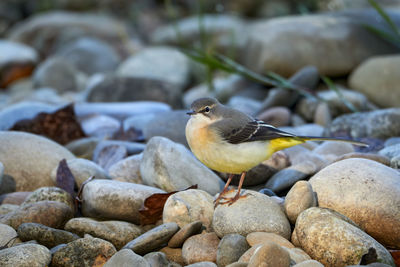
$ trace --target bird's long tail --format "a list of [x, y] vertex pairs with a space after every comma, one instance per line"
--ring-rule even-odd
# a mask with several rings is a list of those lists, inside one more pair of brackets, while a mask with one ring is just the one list
[[305, 141], [337, 141], [350, 143], [354, 145], [368, 147], [369, 145], [363, 142], [352, 140], [339, 138], [323, 137], [305, 136], [296, 136], [299, 138]]

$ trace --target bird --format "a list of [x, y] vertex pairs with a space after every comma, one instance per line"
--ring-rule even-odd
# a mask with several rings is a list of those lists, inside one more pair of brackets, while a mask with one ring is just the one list
[[[260, 120], [254, 118], [236, 109], [228, 107], [220, 103], [217, 99], [206, 97], [195, 100], [191, 105], [191, 110], [187, 113], [190, 117], [186, 125], [185, 133], [188, 144], [191, 150], [197, 159], [209, 168], [215, 171], [229, 174], [227, 181], [223, 189], [215, 200], [215, 205], [224, 204], [233, 205], [239, 198], [247, 196], [241, 196], [241, 189], [247, 172], [251, 169], [269, 158], [274, 152], [300, 144], [310, 140], [321, 141], [337, 141], [348, 142], [355, 145], [364, 146], [369, 146], [365, 143], [352, 140], [336, 138], [313, 136], [298, 136], [278, 129]], [[222, 197], [227, 193], [228, 187], [232, 179], [235, 174], [241, 174], [236, 194], [231, 198]], [[221, 199], [226, 201], [221, 203]]]

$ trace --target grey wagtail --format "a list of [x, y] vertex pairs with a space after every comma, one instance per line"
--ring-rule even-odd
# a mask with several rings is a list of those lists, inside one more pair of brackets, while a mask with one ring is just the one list
[[280, 130], [262, 121], [257, 120], [237, 110], [227, 107], [223, 105], [213, 98], [201, 98], [194, 101], [191, 106], [191, 111], [186, 114], [192, 115], [186, 125], [186, 137], [191, 150], [198, 159], [208, 167], [219, 172], [228, 173], [229, 177], [223, 189], [215, 201], [218, 206], [219, 201], [226, 192], [234, 174], [241, 174], [241, 176], [236, 195], [225, 202], [220, 204], [228, 203], [231, 205], [240, 198], [240, 191], [247, 171], [269, 158], [274, 152], [312, 140], [321, 141], [339, 141], [348, 142], [356, 145], [367, 146], [367, 144], [351, 140], [324, 137], [302, 136], [297, 136]]

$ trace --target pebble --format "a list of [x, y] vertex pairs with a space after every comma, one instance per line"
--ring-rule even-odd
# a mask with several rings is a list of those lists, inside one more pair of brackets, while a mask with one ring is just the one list
[[1, 195], [0, 199], [2, 204], [7, 204], [20, 205], [30, 196], [32, 192], [12, 192], [14, 193], [9, 193]]
[[298, 181], [304, 179], [309, 176], [312, 175], [318, 171], [317, 165], [310, 161], [302, 161], [304, 162], [298, 163], [280, 171], [273, 175], [267, 182], [265, 186], [275, 192], [279, 192], [291, 187]]
[[[92, 161], [82, 158], [77, 158], [73, 159], [67, 160], [67, 164], [69, 168], [75, 179], [75, 182], [78, 188], [80, 188], [83, 182], [84, 182], [91, 177], [94, 176], [95, 179], [110, 179], [110, 177], [106, 171], [101, 167], [97, 164]], [[53, 180], [56, 181], [57, 167], [53, 169], [51, 175]]]
[[203, 262], [192, 263], [194, 264], [185, 265], [188, 267], [217, 267], [217, 265], [215, 263], [207, 261], [201, 261]]
[[[166, 256], [163, 252], [152, 252], [145, 255], [144, 258], [148, 263], [149, 261], [150, 266], [154, 266], [154, 267], [158, 266], [162, 267], [163, 266], [173, 267], [174, 265], [170, 262]], [[177, 266], [175, 265], [177, 267], [179, 266]]]
[[223, 183], [221, 179], [214, 173], [194, 158], [190, 151], [182, 145], [175, 143], [164, 137], [154, 137], [147, 142], [140, 168], [142, 178], [145, 184], [163, 189], [168, 192], [185, 189], [193, 185], [197, 184], [199, 189], [203, 190], [212, 195], [214, 195], [220, 191]]
[[92, 159], [93, 157], [93, 152], [97, 145], [100, 141], [101, 140], [95, 137], [85, 137], [87, 138], [83, 138], [77, 139], [65, 145], [66, 148], [74, 154], [77, 158]]
[[[219, 237], [222, 237], [231, 233], [236, 233], [245, 236], [250, 233], [260, 231], [275, 233], [289, 239], [290, 235], [290, 224], [280, 206], [266, 195], [252, 191], [245, 191], [241, 194], [247, 194], [247, 196], [238, 200], [230, 206], [219, 204], [215, 210], [212, 223], [212, 227]], [[227, 193], [225, 197], [233, 197], [236, 191]]]
[[63, 159], [71, 159], [76, 157], [72, 153], [60, 145], [46, 138], [33, 134], [22, 132], [6, 131], [8, 132], [0, 132], [0, 145], [3, 149], [0, 152], [0, 160], [4, 165], [5, 168], [4, 173], [13, 177], [16, 184], [16, 191], [31, 191], [44, 186], [54, 186], [54, 182], [51, 178], [51, 172], [59, 163]]
[[253, 246], [266, 242], [273, 242], [283, 247], [290, 248], [294, 248], [294, 245], [282, 236], [273, 233], [265, 232], [251, 232], [253, 233], [249, 233], [246, 237], [246, 239], [249, 245], [253, 247]]
[[188, 147], [185, 134], [185, 130], [188, 119], [189, 120], [190, 116], [186, 114], [188, 110], [177, 110], [159, 113], [158, 113], [151, 119], [150, 119], [148, 123], [144, 125], [143, 130], [144, 139], [149, 140], [155, 136], [160, 136], [165, 137], [174, 142], [182, 144]]
[[80, 124], [84, 133], [88, 136], [97, 137], [101, 139], [110, 139], [120, 130], [122, 125], [120, 121], [110, 116], [106, 115], [102, 115], [98, 114], [99, 115], [92, 115], [81, 119]]
[[266, 110], [258, 115], [257, 118], [275, 127], [280, 127], [289, 125], [291, 113], [289, 109], [285, 107], [273, 107]]
[[182, 248], [175, 248], [165, 247], [160, 250], [159, 251], [164, 253], [168, 259], [169, 260], [172, 262], [174, 262], [183, 266], [185, 266], [185, 264], [182, 255]]
[[315, 260], [309, 260], [305, 261], [298, 263], [292, 266], [295, 267], [324, 267], [324, 265], [319, 262]]
[[143, 156], [143, 152], [139, 154], [133, 155], [126, 158], [117, 162], [109, 167], [108, 173], [111, 178], [111, 179], [123, 182], [129, 182], [133, 183], [142, 184], [143, 183], [142, 178], [140, 172], [140, 164]]
[[176, 48], [164, 46], [155, 46], [151, 47], [145, 48], [126, 59], [118, 68], [117, 75], [127, 77], [132, 77], [152, 79], [158, 80], [176, 85], [176, 89], [180, 92], [189, 84], [191, 76], [191, 65], [188, 57]]
[[250, 247], [245, 237], [238, 234], [228, 234], [223, 237], [219, 243], [217, 250], [217, 256], [216, 261], [218, 266], [226, 266], [232, 263], [237, 261], [243, 253], [247, 251]]
[[157, 249], [168, 243], [171, 237], [179, 230], [179, 226], [175, 223], [165, 223], [156, 227], [149, 231], [143, 234], [126, 244], [123, 248], [131, 249], [131, 250], [140, 255], [144, 255]]
[[148, 186], [111, 180], [102, 180], [94, 180], [86, 184], [82, 192], [82, 212], [85, 217], [91, 217], [100, 219], [121, 220], [127, 221], [136, 224], [140, 223], [139, 209], [141, 208], [146, 198], [155, 193], [165, 193], [162, 190]]
[[61, 244], [65, 244], [73, 241], [80, 238], [79, 236], [70, 232], [62, 230], [52, 228], [41, 224], [35, 223], [24, 223], [19, 226], [17, 230], [18, 236], [22, 241], [26, 241], [35, 240], [40, 244], [45, 246], [50, 249], [51, 248]]
[[183, 245], [182, 250], [182, 256], [186, 265], [187, 265], [199, 262], [208, 261], [216, 263], [217, 257], [217, 250], [220, 240], [217, 235], [213, 232], [207, 233], [195, 235], [187, 239]]
[[351, 219], [370, 235], [383, 245], [396, 248], [400, 248], [400, 200], [400, 183], [399, 185], [400, 174], [391, 168], [371, 160], [353, 158], [339, 161], [330, 165], [313, 176], [309, 181], [312, 186], [313, 191], [317, 193], [319, 206], [329, 208], [341, 213]]
[[325, 134], [328, 136], [333, 136], [337, 135], [348, 136], [354, 138], [361, 138], [365, 137], [372, 138], [384, 139], [395, 136], [400, 136], [400, 108], [392, 108], [390, 109], [383, 109], [374, 111], [357, 113], [348, 114], [337, 117], [332, 122], [325, 130]]
[[[0, 223], [0, 247], [5, 247], [3, 246], [10, 247], [11, 247], [13, 243], [12, 239], [18, 236], [17, 233], [14, 228], [13, 228], [8, 225]], [[7, 246], [5, 245], [8, 244]]]
[[388, 146], [379, 151], [378, 154], [389, 158], [392, 159], [392, 158], [400, 156], [400, 144], [393, 144], [395, 145]]
[[139, 266], [142, 267], [151, 267], [150, 263], [141, 256], [133, 252], [132, 250], [128, 249], [122, 249], [117, 252], [105, 263], [104, 267], [116, 267], [114, 266], [123, 267]]
[[326, 102], [321, 102], [320, 104], [319, 102], [315, 110], [313, 121], [314, 123], [325, 127], [326, 126], [330, 124], [332, 120], [332, 116], [330, 111], [329, 106]]
[[317, 201], [316, 194], [313, 192], [311, 184], [307, 181], [299, 181], [290, 189], [285, 198], [284, 206], [285, 212], [289, 220], [294, 225], [298, 216], [301, 212], [311, 207], [317, 206]]
[[183, 243], [190, 237], [198, 234], [201, 232], [203, 225], [202, 221], [195, 221], [180, 227], [182, 228], [170, 239], [168, 243], [168, 247], [173, 248], [178, 248], [182, 247]]
[[392, 146], [393, 145], [400, 144], [400, 137], [390, 137], [392, 138], [388, 138], [384, 143], [384, 147]]
[[54, 228], [62, 228], [67, 220], [73, 217], [73, 212], [70, 207], [63, 203], [54, 201], [40, 201], [33, 203], [27, 204], [22, 206], [18, 209], [0, 217], [0, 223], [3, 223], [9, 225], [15, 229], [17, 229], [22, 223], [31, 222], [38, 223]]
[[53, 255], [51, 263], [52, 266], [93, 266], [94, 264], [102, 266], [117, 252], [114, 246], [110, 242], [97, 238], [93, 238], [87, 237], [75, 240], [69, 243], [65, 246], [56, 251]]
[[355, 152], [353, 147], [354, 146], [349, 143], [344, 142], [326, 141], [328, 142], [324, 142], [318, 146], [314, 149], [313, 148], [313, 153], [317, 154], [322, 156], [333, 155], [337, 157], [348, 153], [352, 153]]
[[348, 222], [349, 220], [342, 215], [326, 209], [313, 207], [306, 210], [300, 214], [296, 222], [295, 232], [298, 241], [302, 249], [314, 259], [319, 261], [326, 266], [345, 266], [359, 263], [362, 256], [368, 252], [369, 248], [375, 248], [377, 255], [377, 260], [390, 265], [394, 265], [393, 259], [388, 251], [380, 244], [377, 241], [353, 224]]
[[372, 153], [366, 153], [352, 152], [354, 153], [350, 153], [342, 155], [336, 158], [333, 162], [335, 162], [347, 159], [354, 158], [362, 158], [372, 160], [387, 166], [390, 166], [390, 159], [384, 156]]
[[4, 204], [0, 205], [0, 215], [3, 215], [15, 210], [19, 208], [19, 205], [9, 204]]
[[207, 193], [201, 190], [195, 189], [191, 189], [179, 192], [178, 192], [170, 196], [167, 200], [164, 206], [163, 215], [163, 222], [174, 222], [178, 224], [182, 228], [186, 225], [193, 222], [200, 220], [207, 229], [211, 229], [211, 223], [213, 218], [214, 208], [213, 197]]
[[58, 187], [41, 187], [30, 194], [25, 200], [22, 204], [22, 205], [34, 203], [41, 201], [55, 201], [66, 204], [66, 205], [70, 207], [73, 212], [75, 209], [75, 204], [74, 200], [70, 194], [64, 190]]
[[234, 108], [247, 114], [253, 116], [260, 110], [261, 106], [261, 102], [257, 100], [253, 99], [243, 96], [236, 95], [231, 97], [226, 105], [232, 108]]
[[266, 242], [259, 247], [251, 257], [249, 262], [248, 267], [256, 267], [260, 266], [273, 267], [290, 267], [290, 256], [288, 252], [284, 249], [278, 245], [272, 242]]
[[13, 247], [0, 250], [0, 258], [1, 266], [7, 267], [22, 266], [48, 266], [51, 261], [51, 255], [49, 250], [45, 247], [41, 245], [35, 244], [21, 244]]
[[309, 260], [311, 260], [311, 257], [305, 252], [300, 248], [296, 247], [295, 248], [291, 248], [287, 249], [288, 248], [282, 247], [285, 248], [289, 254], [292, 262], [298, 263]]
[[118, 249], [122, 248], [125, 244], [141, 235], [143, 231], [140, 227], [131, 223], [126, 222], [122, 221], [99, 221], [89, 218], [81, 217], [79, 218], [74, 218], [68, 221], [65, 226], [64, 229], [70, 232], [75, 233], [81, 236], [85, 234], [89, 234], [93, 236], [110, 242]]
[[[250, 186], [255, 186], [263, 184], [272, 176], [278, 171], [273, 167], [269, 166], [267, 160], [258, 165], [251, 169], [246, 173], [246, 177], [243, 183], [243, 186], [249, 187]], [[240, 180], [240, 175], [234, 175], [231, 182], [231, 185], [238, 185]], [[228, 174], [221, 174], [224, 176], [223, 179], [226, 182], [228, 179]]]

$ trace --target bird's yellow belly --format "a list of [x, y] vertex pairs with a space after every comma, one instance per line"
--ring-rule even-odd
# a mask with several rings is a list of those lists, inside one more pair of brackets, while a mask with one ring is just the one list
[[193, 129], [189, 124], [186, 130], [186, 134], [188, 143], [192, 151], [197, 158], [208, 167], [219, 172], [239, 174], [254, 167], [263, 161], [269, 158], [270, 155], [268, 147], [268, 142], [250, 142], [238, 144], [232, 144], [225, 141], [218, 140], [215, 136], [210, 136], [210, 132], [206, 131], [206, 127]]

